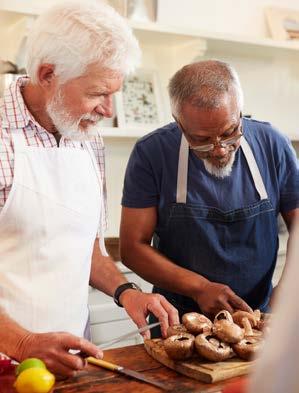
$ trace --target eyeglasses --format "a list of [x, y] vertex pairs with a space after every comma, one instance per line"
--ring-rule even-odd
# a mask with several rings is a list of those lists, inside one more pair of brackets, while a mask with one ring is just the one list
[[190, 149], [199, 152], [209, 152], [215, 149], [216, 146], [219, 146], [223, 148], [227, 148], [234, 145], [239, 141], [243, 134], [242, 127], [243, 126], [239, 126], [239, 127], [233, 134], [237, 133], [237, 135], [225, 138], [221, 138], [220, 140], [214, 143], [203, 145], [194, 146], [190, 146]]
[[[242, 125], [242, 118], [240, 118], [240, 122], [236, 129], [231, 136], [224, 138], [220, 138], [217, 142], [203, 145], [191, 146], [190, 144], [190, 149], [195, 151], [204, 153], [209, 152], [214, 150], [216, 146], [219, 146], [223, 148], [228, 148], [232, 147], [233, 148], [235, 144], [239, 141], [243, 134]], [[177, 121], [181, 129], [186, 136], [186, 133], [180, 122]]]

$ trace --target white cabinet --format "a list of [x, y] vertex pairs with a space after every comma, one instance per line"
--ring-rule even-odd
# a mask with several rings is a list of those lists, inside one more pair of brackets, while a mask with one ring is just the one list
[[[112, 339], [138, 328], [136, 326], [129, 317], [124, 309], [115, 304], [112, 298], [97, 290], [90, 288], [89, 297], [89, 302], [91, 326], [92, 341], [96, 344]], [[142, 279], [119, 262], [117, 262], [117, 266], [123, 273], [129, 282], [134, 282], [141, 287], [144, 292], [151, 292], [152, 288], [152, 285]], [[114, 347], [137, 344], [142, 342], [141, 336], [129, 340], [118, 343], [110, 347]]]

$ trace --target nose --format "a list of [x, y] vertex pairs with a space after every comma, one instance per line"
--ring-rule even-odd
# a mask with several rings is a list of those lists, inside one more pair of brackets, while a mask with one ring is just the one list
[[101, 102], [96, 108], [96, 112], [100, 114], [105, 117], [110, 118], [113, 116], [113, 97], [111, 93], [110, 95], [103, 96]]
[[211, 152], [210, 154], [212, 157], [220, 159], [224, 157], [228, 154], [228, 148], [226, 147], [222, 147], [221, 144], [217, 143], [218, 144], [215, 144], [214, 148]]

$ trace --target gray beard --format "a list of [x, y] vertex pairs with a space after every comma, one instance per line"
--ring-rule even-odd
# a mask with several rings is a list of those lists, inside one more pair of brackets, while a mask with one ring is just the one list
[[[94, 116], [87, 114], [83, 115], [77, 120], [73, 119], [68, 112], [64, 109], [64, 105], [63, 98], [59, 91], [57, 95], [46, 107], [47, 112], [53, 123], [60, 135], [71, 140], [86, 141], [94, 139], [99, 133], [99, 123], [103, 116], [98, 115], [95, 119]], [[84, 130], [80, 129], [79, 125], [81, 120], [85, 120], [89, 119], [97, 121], [97, 124], [92, 124]]]
[[212, 175], [218, 178], [220, 178], [222, 179], [226, 177], [230, 176], [235, 158], [235, 151], [233, 151], [227, 164], [223, 167], [218, 167], [211, 164], [207, 159], [203, 159], [203, 162], [206, 170]]

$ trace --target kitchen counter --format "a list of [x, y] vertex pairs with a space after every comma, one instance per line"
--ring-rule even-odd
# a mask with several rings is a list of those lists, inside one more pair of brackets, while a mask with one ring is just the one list
[[[217, 386], [220, 392], [224, 383], [208, 384], [191, 379], [177, 373], [165, 367], [153, 359], [147, 354], [142, 345], [135, 345], [105, 351], [104, 359], [128, 368], [141, 372], [145, 375], [168, 385], [173, 393], [200, 393], [218, 392]], [[152, 393], [161, 392], [162, 390], [150, 385], [125, 377], [114, 372], [97, 367], [89, 365], [86, 371], [79, 372], [76, 377], [62, 381], [56, 383], [53, 393], [122, 393], [120, 392]], [[16, 393], [13, 388], [14, 376], [12, 373], [6, 376], [0, 374], [0, 393]], [[233, 380], [238, 380], [243, 379], [239, 377]], [[225, 382], [232, 381], [232, 379]]]

